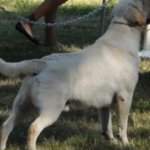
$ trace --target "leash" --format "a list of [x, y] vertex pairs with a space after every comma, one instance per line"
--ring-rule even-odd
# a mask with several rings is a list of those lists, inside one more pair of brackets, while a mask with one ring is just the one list
[[96, 15], [97, 14], [102, 12], [102, 11], [107, 7], [103, 6], [96, 8], [92, 11], [87, 14], [84, 15], [77, 18], [75, 18], [65, 21], [53, 23], [47, 23], [35, 21], [32, 21], [27, 18], [18, 16], [19, 15], [14, 14], [11, 12], [6, 10], [4, 7], [0, 6], [0, 11], [6, 13], [4, 14], [11, 16], [9, 17], [17, 18], [19, 20], [25, 21], [31, 24], [45, 27], [47, 26], [48, 27], [56, 27], [58, 28], [63, 27], [69, 25], [73, 25], [78, 24], [83, 21], [85, 21], [90, 18]]

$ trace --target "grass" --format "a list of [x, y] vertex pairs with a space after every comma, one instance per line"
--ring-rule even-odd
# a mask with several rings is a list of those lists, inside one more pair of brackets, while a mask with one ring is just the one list
[[[66, 113], [64, 112], [55, 124], [45, 130], [40, 136], [38, 140], [38, 148], [41, 150], [149, 150], [150, 132], [150, 68], [150, 62], [143, 59], [139, 77], [140, 77], [134, 94], [133, 103], [129, 118], [129, 126], [128, 131], [129, 139], [131, 144], [128, 146], [124, 146], [120, 144], [116, 145], [102, 139], [100, 135], [99, 125], [98, 121], [97, 110], [93, 108], [78, 111], [76, 110]], [[77, 25], [66, 26], [66, 27], [56, 29], [58, 40], [63, 46], [62, 48], [54, 49], [46, 47], [38, 47], [28, 41], [14, 29], [15, 23], [17, 22], [18, 16], [27, 16], [33, 8], [34, 9], [40, 2], [40, 0], [22, 0], [24, 1], [16, 0], [11, 1], [9, 0], [0, 0], [0, 4], [12, 13], [7, 14], [0, 10], [0, 57], [9, 61], [16, 61], [33, 58], [39, 58], [47, 54], [55, 52], [71, 52], [93, 43], [100, 35], [101, 20], [98, 15], [88, 20]], [[0, 123], [2, 123], [9, 115], [14, 98], [22, 82], [22, 78], [12, 79], [8, 79], [0, 75]], [[100, 0], [91, 0], [70, 0], [59, 9], [58, 16], [58, 21], [63, 21], [83, 15], [99, 6]], [[21, 123], [11, 134], [8, 141], [8, 146], [7, 150], [23, 150], [25, 149], [27, 134], [27, 130], [34, 117], [32, 116]], [[43, 27], [36, 26], [35, 31], [38, 36], [43, 40]], [[117, 129], [116, 122], [116, 115], [113, 113], [113, 118], [115, 133]]]

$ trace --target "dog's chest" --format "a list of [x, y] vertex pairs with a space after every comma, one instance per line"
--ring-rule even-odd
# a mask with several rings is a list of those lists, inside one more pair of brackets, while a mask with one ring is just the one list
[[98, 71], [94, 72], [96, 73], [92, 72], [94, 73], [91, 72], [87, 74], [82, 76], [83, 75], [78, 76], [78, 78], [74, 82], [72, 90], [72, 95], [73, 99], [77, 99], [82, 101], [88, 105], [98, 107], [105, 105], [109, 105], [111, 103], [114, 92], [116, 89], [116, 85], [113, 78], [108, 74], [103, 73], [103, 74]]

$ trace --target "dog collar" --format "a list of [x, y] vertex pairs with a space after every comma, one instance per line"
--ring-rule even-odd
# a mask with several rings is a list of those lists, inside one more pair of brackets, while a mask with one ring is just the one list
[[[130, 27], [136, 27], [140, 25], [137, 23], [128, 23], [117, 21], [112, 22], [115, 24], [117, 24], [126, 25]], [[141, 11], [137, 6], [132, 3], [130, 3], [131, 6], [141, 13]]]
[[137, 23], [131, 24], [132, 23], [127, 23], [116, 21], [114, 21], [113, 24], [118, 24], [125, 25], [131, 27], [137, 27], [139, 25]]

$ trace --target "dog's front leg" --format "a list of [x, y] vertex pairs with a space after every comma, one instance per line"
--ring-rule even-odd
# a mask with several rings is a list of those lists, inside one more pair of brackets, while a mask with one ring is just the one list
[[111, 114], [110, 107], [102, 107], [104, 108], [100, 108], [99, 111], [99, 118], [101, 125], [102, 135], [107, 139], [111, 140], [116, 141], [114, 138], [113, 132], [112, 129], [112, 125]]
[[130, 108], [132, 100], [132, 97], [133, 93], [132, 95], [126, 92], [124, 92], [120, 94], [117, 97], [117, 105], [118, 109], [119, 125], [119, 138], [122, 140], [123, 144], [128, 144], [127, 132], [128, 118]]

